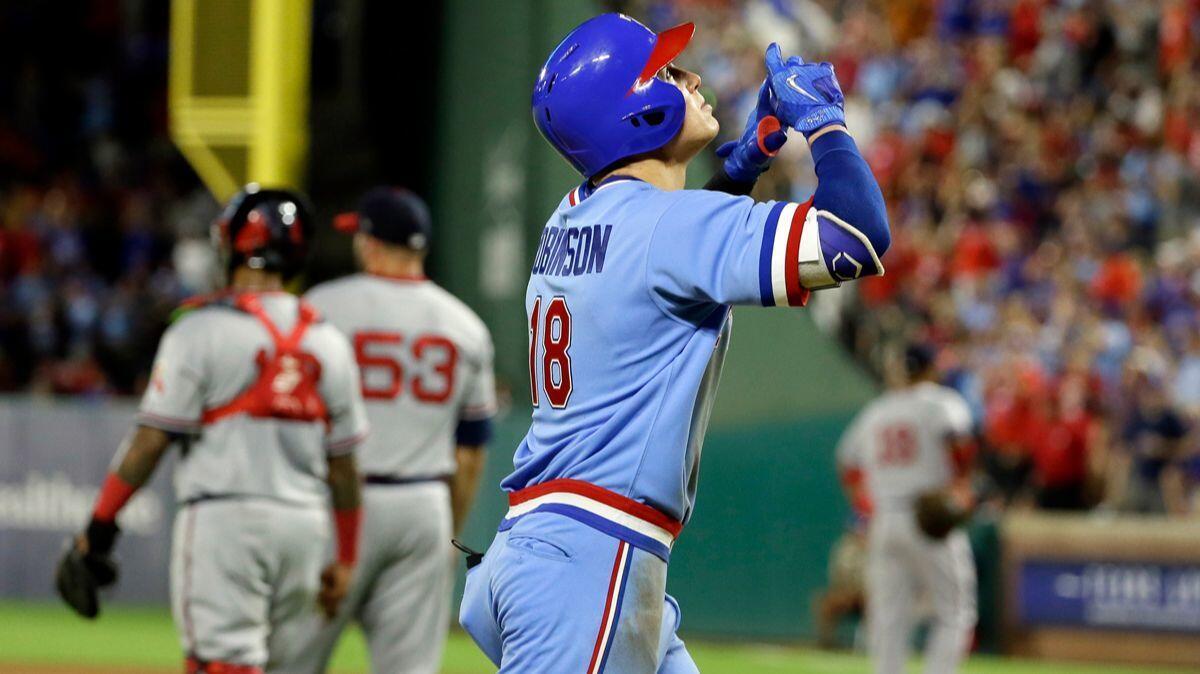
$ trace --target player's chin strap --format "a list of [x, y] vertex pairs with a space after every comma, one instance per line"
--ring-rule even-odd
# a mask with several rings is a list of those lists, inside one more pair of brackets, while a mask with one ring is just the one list
[[807, 212], [799, 244], [798, 256], [800, 283], [805, 289], [816, 290], [840, 286], [841, 282], [854, 280], [868, 276], [880, 276], [884, 274], [884, 268], [869, 237], [861, 231], [828, 211], [812, 208]]

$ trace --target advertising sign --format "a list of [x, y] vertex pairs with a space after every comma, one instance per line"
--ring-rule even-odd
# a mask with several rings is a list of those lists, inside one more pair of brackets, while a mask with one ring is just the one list
[[1019, 574], [1018, 613], [1021, 622], [1030, 625], [1051, 625], [1181, 632], [1200, 634], [1200, 564], [1168, 564], [1152, 562], [1067, 562], [1036, 560], [1024, 560]]
[[[100, 484], [112, 458], [135, 416], [130, 406], [54, 404], [25, 401], [5, 401], [0, 408], [0, 504], [0, 598], [47, 599], [55, 597], [53, 572], [68, 538], [86, 526]], [[171, 523], [174, 507], [170, 487], [171, 461], [163, 461], [150, 485], [137, 494], [117, 520], [123, 531], [115, 553], [121, 567], [121, 579], [115, 589], [107, 592], [108, 598], [138, 602], [166, 602], [168, 594], [168, 567]]]

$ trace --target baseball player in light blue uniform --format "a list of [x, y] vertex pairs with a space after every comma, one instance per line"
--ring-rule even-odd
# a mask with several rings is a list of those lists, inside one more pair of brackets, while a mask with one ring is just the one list
[[[884, 271], [880, 258], [890, 242], [882, 196], [844, 125], [841, 94], [830, 66], [783, 59], [774, 45], [767, 52], [768, 77], [742, 138], [717, 149], [725, 164], [704, 190], [682, 190], [687, 163], [715, 137], [718, 124], [698, 91], [701, 78], [672, 64], [695, 30], [690, 23], [656, 34], [624, 15], [606, 14], [585, 22], [562, 41], [542, 69], [533, 96], [533, 115], [542, 133], [586, 179], [560, 202], [542, 233], [526, 295], [533, 424], [514, 456], [515, 470], [502, 482], [511, 506], [486, 554], [471, 561], [459, 620], [502, 673], [681, 673], [698, 671], [677, 635], [680, 608], [665, 590], [671, 547], [693, 510], [702, 443], [729, 338], [732, 305], [803, 306], [811, 291]], [[808, 137], [820, 185], [809, 203], [756, 202], [746, 195], [786, 137], [780, 122]]]

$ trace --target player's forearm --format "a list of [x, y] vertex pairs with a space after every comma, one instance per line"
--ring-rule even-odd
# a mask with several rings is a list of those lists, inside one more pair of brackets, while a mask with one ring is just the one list
[[149, 480], [171, 443], [173, 437], [161, 429], [138, 425], [126, 439], [121, 460], [114, 472], [123, 480], [136, 488], [140, 488]]
[[330, 489], [333, 508], [335, 543], [335, 552], [337, 563], [347, 567], [355, 565], [357, 561], [362, 521], [361, 493], [360, 478], [353, 454], [329, 457], [327, 481]]
[[355, 459], [352, 454], [342, 456], [330, 457], [328, 461], [328, 476], [327, 481], [330, 489], [332, 504], [335, 511], [344, 511], [356, 509], [361, 506], [361, 490], [360, 481]]
[[813, 144], [816, 140], [829, 133], [838, 132], [849, 133], [848, 128], [843, 124], [831, 124], [816, 131], [807, 137], [806, 140], [811, 150]]
[[135, 492], [149, 480], [171, 442], [171, 436], [163, 430], [146, 426], [137, 426], [126, 438], [118, 454], [119, 460], [116, 467], [107, 476], [98, 495], [92, 517], [98, 521], [111, 523]]
[[844, 282], [885, 273], [882, 257], [890, 246], [891, 238], [882, 193], [853, 140], [842, 125], [831, 125], [815, 130], [811, 135], [811, 151], [819, 184], [808, 208], [799, 212], [804, 218], [803, 225], [790, 231], [799, 231], [798, 241], [787, 246], [799, 267], [799, 285], [807, 291], [820, 290], [839, 286]]
[[98, 493], [90, 522], [78, 544], [84, 550], [103, 555], [108, 553], [114, 545], [119, 530], [115, 522], [117, 516], [133, 496], [150, 478], [171, 442], [171, 436], [163, 430], [145, 426], [137, 426], [126, 438], [117, 455], [117, 466], [106, 477]]
[[745, 181], [739, 181], [729, 176], [724, 167], [719, 165], [715, 174], [708, 180], [703, 189], [711, 191], [720, 192], [736, 196], [743, 196], [748, 195], [752, 192], [757, 180]]
[[453, 529], [456, 535], [460, 533], [475, 499], [479, 482], [483, 467], [485, 454], [483, 446], [475, 446], [459, 445], [456, 449], [457, 468], [450, 482], [451, 500], [453, 519]]
[[855, 227], [869, 239], [877, 255], [882, 256], [890, 246], [890, 232], [883, 195], [867, 163], [859, 151], [853, 139], [842, 125], [834, 125], [818, 131], [810, 140], [810, 147], [819, 184], [813, 197], [813, 207], [820, 211], [828, 211]]

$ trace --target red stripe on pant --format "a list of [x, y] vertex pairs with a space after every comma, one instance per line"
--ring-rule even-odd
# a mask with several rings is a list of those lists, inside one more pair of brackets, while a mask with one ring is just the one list
[[602, 654], [606, 645], [606, 633], [611, 637], [616, 627], [616, 616], [613, 616], [613, 624], [609, 630], [609, 615], [619, 590], [619, 578], [622, 560], [625, 555], [628, 544], [624, 541], [619, 541], [610, 580], [600, 626], [590, 661], [586, 671], [589, 674], [595, 671], [597, 664], [602, 658]]
[[256, 666], [235, 664], [216, 661], [212, 662], [203, 662], [193, 658], [186, 659], [186, 674], [263, 674], [263, 668]]

